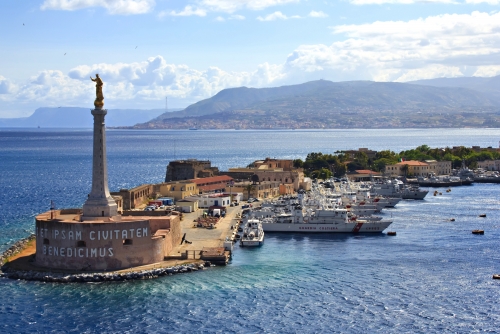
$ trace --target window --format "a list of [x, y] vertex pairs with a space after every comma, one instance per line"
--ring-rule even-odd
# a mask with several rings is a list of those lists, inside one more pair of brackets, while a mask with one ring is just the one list
[[123, 245], [131, 245], [133, 244], [133, 240], [131, 239], [123, 239]]

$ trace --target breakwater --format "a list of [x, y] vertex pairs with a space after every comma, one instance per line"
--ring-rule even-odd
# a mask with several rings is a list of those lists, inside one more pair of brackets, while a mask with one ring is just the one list
[[75, 283], [108, 282], [114, 282], [136, 280], [143, 280], [150, 279], [177, 274], [192, 272], [203, 270], [211, 266], [210, 262], [203, 262], [205, 263], [180, 265], [171, 267], [137, 271], [133, 271], [124, 273], [84, 273], [70, 274], [34, 271], [27, 271], [15, 270], [7, 266], [3, 266], [0, 276], [11, 279], [20, 279], [30, 281], [36, 281], [62, 283]]
[[29, 242], [35, 239], [35, 235], [31, 233], [31, 235], [18, 241], [6, 250], [0, 255], [0, 265], [3, 265], [6, 260], [10, 257], [14, 256], [15, 255], [21, 251], [27, 246]]
[[136, 271], [132, 270], [125, 272], [85, 273], [60, 273], [31, 270], [23, 270], [15, 269], [9, 266], [8, 259], [25, 249], [29, 243], [35, 239], [35, 235], [33, 234], [28, 237], [19, 240], [0, 255], [0, 264], [3, 264], [0, 270], [0, 277], [12, 279], [20, 279], [30, 281], [52, 282], [59, 283], [76, 283], [105, 282], [114, 282], [136, 280], [144, 280], [184, 273], [193, 272], [206, 269], [213, 265], [208, 261], [179, 265], [168, 267]]

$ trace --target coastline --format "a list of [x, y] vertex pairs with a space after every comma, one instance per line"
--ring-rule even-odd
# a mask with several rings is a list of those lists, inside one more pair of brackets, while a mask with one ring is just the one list
[[[35, 254], [30, 246], [35, 240], [35, 234], [18, 241], [0, 255], [0, 260], [2, 264], [0, 271], [0, 278], [19, 279], [30, 281], [52, 282], [57, 283], [89, 283], [138, 280], [150, 279], [182, 273], [193, 272], [206, 269], [215, 265], [208, 261], [194, 260], [196, 261], [185, 261], [185, 263], [165, 266], [160, 263], [147, 266], [135, 267], [109, 272], [93, 272], [54, 270], [47, 268], [39, 268], [32, 265]], [[165, 261], [166, 264], [171, 262]]]

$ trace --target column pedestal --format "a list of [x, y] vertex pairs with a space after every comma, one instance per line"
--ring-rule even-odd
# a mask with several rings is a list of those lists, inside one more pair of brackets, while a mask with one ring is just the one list
[[92, 188], [83, 207], [82, 220], [98, 220], [99, 218], [117, 216], [117, 204], [109, 193], [107, 172], [106, 151], [106, 147], [105, 124], [104, 120], [107, 113], [106, 109], [95, 108], [91, 113], [94, 117], [93, 140], [93, 157], [92, 180]]

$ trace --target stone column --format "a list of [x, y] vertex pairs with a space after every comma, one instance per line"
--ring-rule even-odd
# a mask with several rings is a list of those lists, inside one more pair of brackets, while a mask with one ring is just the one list
[[93, 157], [92, 180], [92, 188], [87, 200], [83, 206], [83, 215], [82, 219], [86, 220], [90, 218], [103, 217], [111, 217], [117, 215], [117, 204], [109, 193], [107, 173], [106, 152], [106, 147], [105, 124], [104, 120], [107, 110], [99, 108], [96, 108], [91, 112], [94, 117], [93, 142]]

